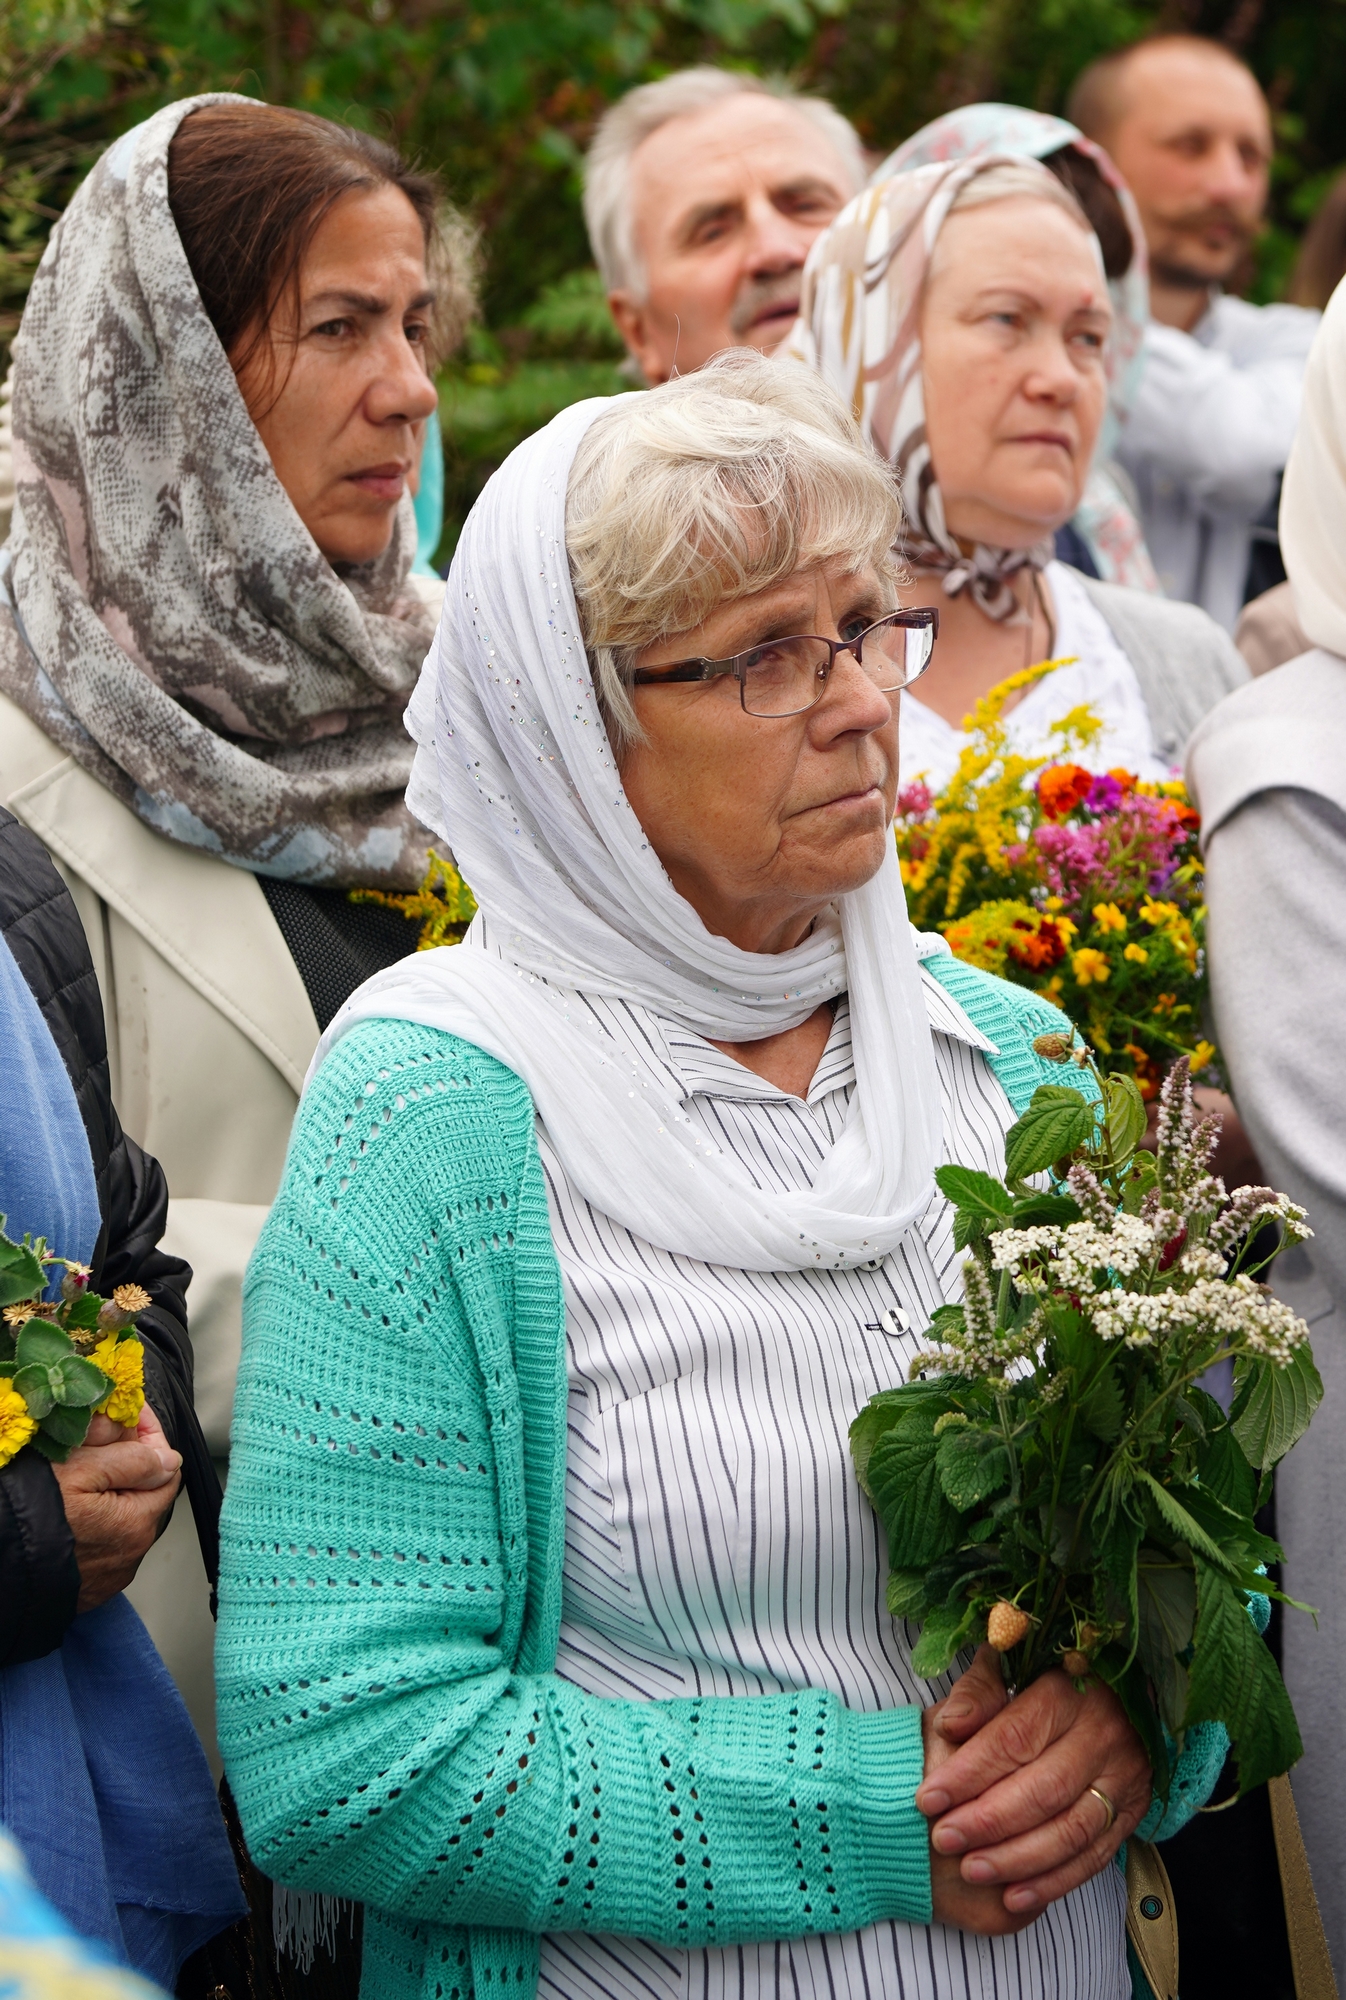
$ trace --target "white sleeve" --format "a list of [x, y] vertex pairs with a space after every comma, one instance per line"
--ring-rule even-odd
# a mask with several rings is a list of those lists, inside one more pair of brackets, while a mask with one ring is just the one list
[[1143, 376], [1117, 453], [1125, 466], [1148, 481], [1165, 478], [1183, 486], [1202, 510], [1254, 519], [1271, 500], [1276, 477], [1285, 465], [1297, 426], [1306, 356], [1305, 336], [1277, 339], [1259, 359], [1242, 364], [1176, 329], [1152, 323], [1146, 330]]

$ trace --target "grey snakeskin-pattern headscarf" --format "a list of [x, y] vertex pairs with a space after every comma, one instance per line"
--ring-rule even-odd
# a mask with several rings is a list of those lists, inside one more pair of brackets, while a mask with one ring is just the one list
[[211, 94], [172, 104], [124, 136], [98, 162], [55, 229], [33, 283], [14, 350], [13, 426], [16, 496], [10, 539], [0, 554], [0, 687], [61, 747], [160, 834], [257, 873], [312, 883], [410, 887], [423, 875], [428, 837], [403, 803], [414, 751], [402, 720], [434, 627], [407, 580], [416, 542], [412, 500], [404, 497], [389, 550], [377, 561], [336, 571], [319, 550], [280, 483], [196, 288], [168, 201], [168, 147], [182, 119], [203, 105], [252, 101]]

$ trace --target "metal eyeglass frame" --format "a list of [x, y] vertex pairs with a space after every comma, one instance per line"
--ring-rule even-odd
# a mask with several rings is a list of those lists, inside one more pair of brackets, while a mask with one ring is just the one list
[[799, 708], [755, 719], [778, 720], [805, 713], [822, 698], [839, 654], [850, 651], [861, 666], [863, 642], [878, 630], [893, 626], [931, 631], [931, 650], [920, 670], [887, 692], [897, 692], [915, 682], [928, 668], [939, 629], [939, 610], [934, 606], [898, 610], [879, 619], [849, 641], [832, 641], [815, 634], [798, 634], [768, 641], [725, 659], [694, 658], [634, 671], [633, 686], [697, 683], [720, 677], [734, 676], [739, 684], [741, 705], [746, 713], [755, 714], [746, 707], [747, 662], [766, 645], [793, 643], [795, 639], [807, 639], [830, 649], [826, 668], [818, 668], [818, 690], [811, 702]]

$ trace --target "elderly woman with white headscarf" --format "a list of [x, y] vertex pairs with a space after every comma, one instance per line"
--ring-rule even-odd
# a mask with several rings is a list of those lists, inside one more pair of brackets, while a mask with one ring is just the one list
[[897, 782], [896, 694], [928, 661], [934, 615], [898, 608], [888, 555], [899, 518], [892, 482], [833, 393], [806, 372], [739, 355], [644, 395], [575, 406], [518, 449], [487, 488], [460, 541], [439, 632], [413, 704], [412, 810], [451, 841], [481, 909], [462, 947], [419, 955], [367, 982], [327, 1032], [305, 1091], [283, 1185], [250, 1270], [220, 1597], [220, 1740], [253, 1855], [283, 1883], [365, 1902], [363, 1996], [553, 1995], [866, 1993], [932, 2000], [1121, 2000], [1129, 1992], [1117, 1847], [1150, 1806], [1147, 1760], [1110, 1691], [1049, 1673], [1006, 1708], [993, 1658], [932, 1687], [912, 1671], [909, 1633], [884, 1609], [884, 1549], [847, 1452], [847, 1424], [872, 1393], [903, 1378], [932, 1312], [960, 1286], [950, 1210], [931, 1184], [941, 1159], [997, 1170], [1014, 1110], [1049, 1073], [1032, 1039], [1062, 1018], [1038, 999], [967, 968], [909, 929], [890, 828]]
[[1340, 1668], [1346, 1629], [1340, 1565], [1346, 1525], [1346, 1075], [1334, 1051], [1335, 1023], [1346, 1017], [1346, 483], [1346, 287], [1337, 288], [1308, 361], [1302, 415], [1283, 486], [1279, 531], [1296, 610], [1311, 649], [1251, 683], [1214, 710], [1193, 739], [1187, 773], [1202, 813], [1209, 920], [1208, 942], [1215, 1024], [1238, 1110], [1269, 1177], [1309, 1209], [1315, 1239], [1279, 1264], [1276, 1283], [1314, 1325], [1315, 1353], [1327, 1390], [1320, 1420], [1276, 1473], [1277, 1535], [1286, 1547], [1285, 1588], [1321, 1609], [1316, 1620], [1287, 1620], [1283, 1638], [1285, 1677], [1300, 1719], [1306, 1753], [1293, 1782], [1339, 1983], [1346, 1983], [1346, 1820], [1340, 1780], [1346, 1760], [1346, 1714]]
[[1248, 674], [1230, 640], [1205, 614], [1142, 591], [1088, 577], [1055, 557], [1053, 538], [1080, 508], [1111, 398], [1117, 411], [1139, 340], [1143, 278], [1110, 288], [1100, 239], [1072, 190], [1036, 159], [1013, 156], [1029, 141], [1010, 128], [1004, 152], [982, 150], [982, 136], [944, 135], [933, 163], [906, 167], [901, 152], [816, 241], [806, 266], [799, 318], [785, 352], [817, 369], [849, 403], [867, 436], [900, 476], [907, 518], [901, 549], [913, 574], [905, 602], [937, 597], [943, 618], [939, 656], [923, 688], [903, 702], [902, 778], [942, 786], [953, 774], [963, 742], [962, 721], [991, 688], [1032, 663], [1053, 657], [1070, 662], [1009, 699], [1005, 711], [1013, 746], [1027, 756], [1048, 753], [1056, 719], [1085, 704], [1105, 726], [1080, 759], [1098, 771], [1122, 765], [1146, 780], [1167, 776], [1200, 718]]

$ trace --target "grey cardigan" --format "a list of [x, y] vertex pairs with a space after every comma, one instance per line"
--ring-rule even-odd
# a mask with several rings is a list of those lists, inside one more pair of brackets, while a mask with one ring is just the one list
[[1250, 680], [1250, 670], [1224, 630], [1200, 607], [1083, 577], [1084, 586], [1134, 667], [1149, 714], [1156, 750], [1166, 763], [1182, 765], [1188, 741], [1198, 724], [1220, 700]]

